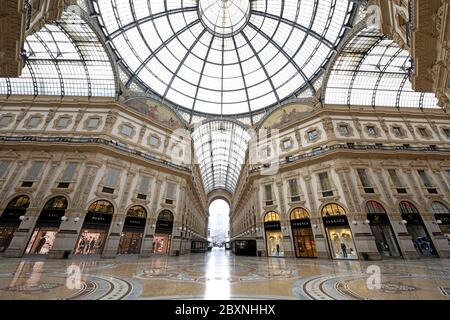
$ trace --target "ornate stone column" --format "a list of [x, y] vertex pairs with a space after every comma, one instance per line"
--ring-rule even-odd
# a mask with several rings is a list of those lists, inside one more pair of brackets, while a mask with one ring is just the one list
[[331, 258], [328, 247], [324, 228], [322, 219], [317, 207], [316, 201], [313, 193], [313, 189], [310, 175], [306, 174], [303, 178], [305, 182], [306, 188], [306, 192], [308, 196], [309, 207], [311, 208], [310, 216], [310, 220], [314, 237], [318, 258], [325, 259]]
[[146, 226], [144, 233], [144, 237], [142, 242], [141, 255], [143, 257], [147, 257], [153, 255], [153, 241], [155, 230], [156, 223], [157, 219], [157, 214], [158, 202], [160, 195], [162, 181], [157, 179], [155, 182], [155, 187], [152, 191], [152, 196], [153, 196], [152, 200], [151, 211], [148, 215]]
[[123, 229], [125, 221], [126, 215], [126, 210], [127, 204], [131, 190], [131, 183], [135, 176], [136, 171], [130, 168], [127, 172], [127, 178], [126, 176], [125, 186], [122, 192], [122, 195], [120, 203], [118, 203], [119, 210], [113, 217], [110, 227], [109, 232], [102, 255], [102, 257], [109, 258], [114, 258], [117, 254], [121, 236]]
[[[80, 231], [82, 227], [85, 216], [87, 212], [87, 199], [94, 185], [95, 178], [100, 167], [101, 167], [101, 163], [94, 161], [89, 161], [87, 163], [78, 185], [74, 193], [72, 204], [72, 206], [67, 209], [65, 214], [68, 219], [69, 220], [61, 222], [60, 228], [58, 232], [53, 246], [49, 253], [48, 258], [62, 258], [67, 250], [72, 254], [76, 245]], [[76, 217], [78, 221], [74, 221]]]

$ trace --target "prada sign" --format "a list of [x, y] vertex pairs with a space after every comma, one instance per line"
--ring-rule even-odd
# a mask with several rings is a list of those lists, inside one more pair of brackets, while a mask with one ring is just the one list
[[158, 220], [156, 224], [155, 233], [164, 234], [170, 234], [172, 231], [173, 225], [173, 221], [162, 220]]
[[281, 230], [281, 225], [279, 221], [271, 221], [269, 222], [264, 222], [265, 230]]
[[61, 221], [61, 217], [64, 216], [65, 212], [65, 210], [43, 210], [40, 215], [38, 221], [41, 222], [56, 222], [60, 223]]
[[346, 216], [344, 215], [340, 215], [342, 216], [335, 216], [327, 217], [323, 217], [323, 221], [325, 226], [327, 227], [344, 226], [348, 226], [348, 221]]
[[112, 215], [110, 214], [106, 214], [98, 212], [88, 212], [85, 219], [84, 223], [87, 224], [106, 225], [110, 225], [112, 219]]
[[310, 220], [308, 219], [300, 219], [296, 220], [291, 220], [291, 227], [294, 228], [310, 228], [311, 226]]
[[20, 222], [19, 217], [26, 214], [26, 209], [5, 209], [5, 210], [2, 215], [1, 214], [0, 220], [5, 221], [9, 221]]
[[140, 227], [144, 228], [146, 223], [146, 219], [144, 218], [130, 217], [126, 217], [125, 222], [125, 226], [138, 227]]

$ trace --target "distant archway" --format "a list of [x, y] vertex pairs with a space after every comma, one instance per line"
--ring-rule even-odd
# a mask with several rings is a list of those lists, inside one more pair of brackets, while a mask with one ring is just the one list
[[208, 236], [208, 240], [211, 241], [214, 246], [225, 246], [228, 241], [229, 243], [229, 221], [230, 207], [227, 201], [223, 199], [219, 198], [212, 201], [209, 206], [209, 215]]

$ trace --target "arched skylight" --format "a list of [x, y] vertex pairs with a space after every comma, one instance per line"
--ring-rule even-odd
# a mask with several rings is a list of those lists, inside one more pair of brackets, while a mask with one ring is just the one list
[[357, 34], [344, 48], [332, 67], [326, 88], [325, 99], [326, 104], [339, 104], [350, 105], [397, 107], [438, 108], [434, 93], [413, 92], [408, 73], [411, 67], [411, 62], [409, 53], [401, 48], [394, 42], [373, 28], [366, 28]]
[[196, 154], [206, 193], [208, 193], [216, 189], [224, 189], [232, 193], [234, 192], [245, 157], [247, 147], [250, 136], [248, 132], [242, 127], [234, 122], [222, 120], [213, 120], [201, 125], [194, 130], [192, 137]]
[[355, 4], [348, 0], [288, 0], [278, 1], [256, 0], [141, 0], [128, 1], [107, 0], [92, 0], [94, 12], [99, 14], [99, 22], [109, 44], [116, 54], [120, 64], [130, 73], [126, 85], [132, 88], [136, 82], [162, 99], [190, 111], [211, 114], [248, 114], [280, 103], [285, 99], [301, 93], [314, 94], [315, 89], [313, 83], [333, 54], [345, 31], [344, 25], [348, 24]]
[[116, 95], [116, 88], [113, 70], [105, 50], [96, 35], [84, 20], [76, 14], [66, 12], [60, 21], [52, 24], [47, 24], [38, 32], [27, 37], [24, 45], [25, 53], [27, 57], [25, 67], [22, 74], [19, 78], [0, 78], [0, 95], [27, 95], [74, 96], [108, 96], [112, 97]]

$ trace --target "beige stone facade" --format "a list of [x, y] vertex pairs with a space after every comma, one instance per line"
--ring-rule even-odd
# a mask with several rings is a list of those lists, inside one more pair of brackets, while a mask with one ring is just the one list
[[[446, 0], [371, 0], [367, 2], [373, 6], [369, 13], [373, 21], [379, 19], [381, 31], [396, 42], [400, 47], [411, 52], [413, 64], [410, 77], [414, 90], [424, 92], [435, 92], [441, 106], [445, 106], [450, 98], [450, 66], [449, 61], [450, 53], [448, 43], [450, 36], [450, 2]], [[379, 13], [380, 17], [376, 17]]]
[[[431, 238], [439, 256], [447, 258], [450, 254], [450, 247], [438, 223], [432, 208], [433, 202], [438, 202], [449, 208], [450, 204], [450, 137], [447, 129], [449, 125], [448, 116], [440, 111], [423, 113], [413, 109], [400, 112], [381, 108], [376, 111], [366, 109], [352, 110], [351, 114], [344, 108], [331, 106], [315, 111], [301, 119], [274, 126], [280, 131], [277, 142], [281, 144], [286, 139], [290, 139], [294, 145], [288, 150], [281, 149], [279, 168], [275, 174], [264, 175], [265, 165], [246, 164], [247, 170], [242, 171], [236, 194], [233, 198], [231, 234], [233, 240], [256, 240], [258, 255], [267, 255], [267, 238], [264, 229], [264, 217], [269, 212], [279, 213], [285, 257], [296, 257], [290, 215], [295, 208], [304, 208], [308, 213], [318, 257], [332, 258], [321, 210], [328, 204], [337, 204], [344, 208], [359, 258], [379, 259], [380, 257], [367, 215], [366, 202], [375, 201], [383, 206], [387, 214], [402, 256], [406, 258], [415, 258], [419, 256], [399, 210], [399, 202], [407, 201], [414, 205], [420, 213], [427, 233]], [[389, 174], [389, 169], [394, 169], [402, 182], [403, 191], [396, 187]], [[327, 190], [323, 190], [319, 177], [320, 173], [326, 173], [329, 181]], [[358, 174], [357, 169], [364, 169], [368, 182], [364, 187]], [[294, 196], [288, 182], [294, 178], [299, 191]], [[306, 133], [318, 129], [319, 133], [312, 142]], [[418, 171], [427, 175], [431, 185], [425, 185]], [[265, 191], [267, 185], [273, 196], [268, 200]], [[262, 125], [272, 123], [269, 116]]]
[[71, 3], [75, 4], [77, 1], [65, 0], [3, 0], [0, 9], [0, 77], [16, 77], [21, 75], [25, 62], [24, 58], [22, 55], [23, 44], [27, 36], [41, 29], [47, 23], [55, 21], [61, 17], [65, 4], [70, 5]]
[[[0, 212], [4, 211], [12, 199], [21, 195], [29, 196], [30, 203], [4, 256], [23, 256], [37, 221], [46, 203], [54, 197], [61, 196], [67, 199], [68, 205], [63, 217], [68, 218], [60, 222], [58, 234], [48, 256], [61, 258], [66, 250], [72, 254], [89, 207], [95, 201], [106, 200], [112, 204], [114, 211], [102, 253], [103, 257], [114, 257], [117, 253], [121, 235], [129, 208], [138, 205], [146, 210], [146, 222], [139, 254], [146, 256], [153, 253], [153, 239], [159, 213], [167, 209], [174, 215], [169, 254], [183, 254], [191, 251], [191, 241], [205, 242], [208, 220], [203, 189], [198, 168], [172, 163], [170, 150], [173, 146], [171, 139], [172, 129], [127, 109], [112, 101], [92, 102], [81, 108], [70, 103], [49, 108], [48, 103], [36, 103], [26, 106], [9, 102], [0, 107], [0, 144], [0, 162], [4, 168], [0, 181]], [[75, 167], [69, 180], [64, 178], [65, 172], [70, 163]], [[112, 186], [108, 180], [108, 172], [111, 168], [117, 173]], [[150, 142], [151, 135], [162, 141], [154, 146]], [[40, 163], [39, 172], [32, 173], [34, 163]], [[142, 182], [145, 176], [147, 183], [143, 191]]]

